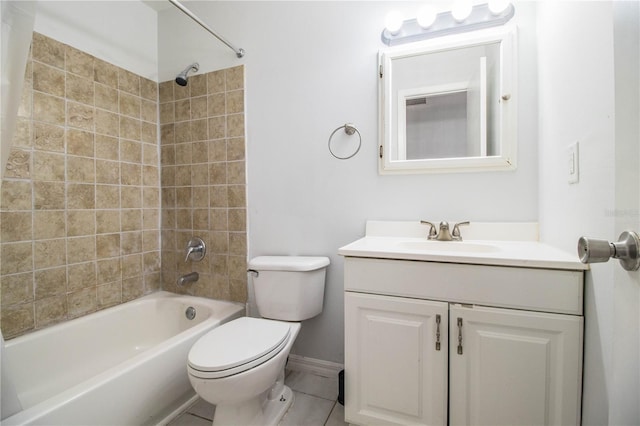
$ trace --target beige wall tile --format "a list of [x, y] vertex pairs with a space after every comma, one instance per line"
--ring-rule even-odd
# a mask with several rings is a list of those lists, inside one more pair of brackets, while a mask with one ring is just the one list
[[227, 140], [227, 157], [229, 161], [236, 161], [245, 159], [245, 140], [242, 136], [241, 138], [232, 138]]
[[34, 92], [33, 97], [33, 116], [35, 120], [62, 126], [66, 124], [65, 103], [64, 98], [55, 97], [44, 93]]
[[136, 96], [123, 92], [121, 92], [119, 96], [119, 113], [134, 118], [139, 119], [141, 115], [141, 101], [140, 97]]
[[97, 259], [102, 259], [116, 257], [121, 254], [121, 236], [118, 232], [114, 234], [101, 234], [96, 236], [96, 251]]
[[124, 116], [120, 115], [120, 137], [133, 140], [140, 140], [141, 134], [141, 124], [139, 119]]
[[95, 186], [88, 184], [67, 184], [67, 208], [72, 209], [95, 209]]
[[189, 77], [190, 95], [192, 98], [208, 94], [207, 93], [207, 78], [206, 74], [198, 74]]
[[149, 144], [143, 144], [143, 164], [154, 166], [159, 166], [159, 160], [158, 146]]
[[32, 120], [29, 118], [18, 117], [16, 123], [14, 135], [13, 134], [12, 146], [17, 147], [30, 148], [33, 144], [34, 135], [33, 124]]
[[227, 137], [240, 137], [244, 136], [244, 114], [234, 114], [227, 116], [227, 124], [226, 122], [227, 130]]
[[67, 148], [67, 154], [87, 157], [94, 158], [94, 133], [75, 129], [69, 129], [66, 134]]
[[191, 103], [190, 98], [175, 101], [174, 105], [175, 111], [175, 121], [183, 121], [191, 119]]
[[79, 103], [71, 102], [67, 102], [67, 111], [66, 116], [67, 122], [67, 126], [89, 131], [94, 131], [94, 121], [95, 111], [93, 106], [86, 105]]
[[208, 114], [207, 96], [201, 96], [197, 97], [191, 98], [191, 119], [200, 119], [207, 118]]
[[142, 190], [140, 187], [130, 186], [123, 186], [121, 189], [121, 208], [142, 208]]
[[65, 186], [64, 182], [51, 182], [33, 181], [34, 199], [34, 208], [37, 210], [60, 210], [65, 208]]
[[170, 81], [163, 82], [159, 84], [159, 103], [172, 102], [174, 99], [174, 90], [175, 82], [172, 80], [168, 80]]
[[118, 112], [119, 106], [119, 98], [117, 89], [99, 83], [95, 83], [94, 86], [95, 102], [95, 106], [115, 113]]
[[140, 77], [140, 94], [142, 98], [152, 101], [157, 104], [158, 98], [158, 84], [155, 82], [146, 78]]
[[177, 143], [192, 142], [191, 125], [191, 121], [184, 121], [182, 122], [176, 122], [174, 127], [175, 133], [175, 142]]
[[158, 123], [158, 104], [155, 102], [142, 99], [141, 102], [141, 106], [140, 115], [142, 119], [148, 122], [154, 123]]
[[245, 161], [234, 161], [227, 163], [227, 176], [229, 184], [245, 184], [246, 182], [245, 165]]
[[210, 207], [228, 207], [228, 202], [227, 185], [214, 185], [210, 187]]
[[113, 185], [96, 185], [96, 209], [120, 209], [120, 191], [121, 187]]
[[5, 172], [5, 178], [15, 178], [26, 179], [31, 177], [31, 153], [28, 151], [13, 148], [11, 151], [7, 160], [7, 164]]
[[246, 256], [247, 250], [246, 233], [242, 232], [229, 232], [229, 253], [233, 255]]
[[8, 306], [25, 303], [33, 301], [33, 289], [34, 281], [33, 272], [2, 276], [0, 283], [2, 298], [2, 306]]
[[142, 163], [142, 144], [139, 142], [131, 140], [121, 139], [120, 142], [120, 161], [136, 163]]
[[107, 111], [100, 109], [96, 109], [95, 114], [95, 129], [96, 133], [117, 137], [120, 135], [119, 130], [119, 119], [117, 114]]
[[67, 295], [68, 309], [68, 314], [70, 318], [78, 317], [93, 312], [97, 309], [97, 292], [96, 287], [91, 287], [79, 291], [70, 293]]
[[142, 169], [141, 165], [137, 164], [121, 163], [121, 185], [141, 185], [141, 177]]
[[65, 59], [65, 45], [62, 43], [42, 35], [38, 33], [34, 33], [32, 44], [32, 53], [33, 59], [59, 68], [64, 69]]
[[207, 73], [207, 91], [209, 94], [221, 92], [225, 92], [225, 72], [226, 71], [222, 70]]
[[32, 201], [32, 183], [29, 181], [5, 180], [2, 184], [1, 188], [0, 207], [4, 210], [31, 210], [33, 206]]
[[23, 304], [18, 304], [2, 308], [2, 330], [4, 338], [7, 339], [22, 334], [35, 328], [34, 303], [25, 303]]
[[122, 273], [123, 279], [134, 277], [138, 277], [142, 275], [142, 254], [131, 254], [133, 255], [122, 256]]
[[118, 88], [122, 91], [138, 96], [140, 96], [140, 77], [137, 75], [129, 71], [122, 69], [118, 69]]
[[33, 239], [32, 231], [32, 211], [26, 212], [4, 212], [0, 213], [0, 234], [2, 243], [8, 242], [29, 241]]
[[104, 135], [96, 134], [95, 137], [95, 154], [96, 158], [111, 160], [119, 160], [119, 140], [114, 137]]
[[121, 212], [121, 230], [125, 232], [128, 231], [136, 231], [142, 229], [142, 213], [140, 209], [122, 209]]
[[109, 233], [114, 233], [120, 231], [120, 212], [117, 210], [96, 210], [96, 234]]
[[102, 309], [111, 306], [116, 305], [122, 302], [122, 281], [118, 281], [102, 285], [97, 286], [97, 305], [98, 309]]
[[60, 97], [65, 96], [65, 72], [61, 69], [46, 65], [39, 62], [34, 62], [32, 66], [33, 74], [33, 89], [44, 93]]
[[45, 211], [34, 211], [33, 215], [34, 225], [34, 240], [45, 239], [58, 238], [66, 236], [66, 216], [64, 210], [59, 210], [49, 211], [43, 210]]
[[176, 85], [174, 87], [174, 96], [175, 100], [178, 100], [190, 97], [190, 93], [191, 85], [182, 86]]
[[82, 77], [71, 73], [66, 73], [66, 98], [73, 101], [84, 104], [94, 106], [94, 83], [92, 79]]
[[93, 158], [69, 156], [67, 156], [67, 176], [66, 178], [67, 182], [73, 182], [94, 183], [96, 174], [95, 169], [95, 162]]
[[92, 235], [96, 234], [96, 218], [94, 210], [69, 210], [67, 213], [67, 236], [71, 237]]
[[142, 184], [145, 186], [152, 186], [158, 188], [160, 183], [159, 172], [159, 168], [155, 166], [146, 166], [146, 165], [142, 167]]
[[208, 131], [210, 139], [221, 139], [226, 137], [226, 123], [225, 116], [215, 117], [209, 118], [208, 125]]
[[35, 293], [35, 299], [38, 300], [60, 295], [66, 293], [67, 277], [66, 267], [55, 268], [35, 271], [34, 277]]
[[95, 182], [101, 184], [107, 184], [116, 185], [120, 184], [120, 162], [110, 161], [96, 160], [95, 163], [96, 171]]
[[106, 259], [97, 261], [97, 280], [98, 284], [103, 284], [113, 282], [118, 282], [119, 285], [121, 281], [121, 257]]
[[67, 313], [67, 308], [66, 295], [62, 295], [60, 296], [52, 297], [36, 301], [35, 306], [35, 321], [36, 327], [40, 328], [63, 321], [66, 317]]
[[123, 279], [122, 286], [122, 295], [123, 301], [127, 301], [132, 300], [141, 296], [144, 294], [144, 282], [141, 275], [140, 277], [134, 277], [136, 278]]
[[239, 231], [246, 232], [246, 209], [229, 209], [229, 231]]
[[65, 181], [65, 155], [41, 151], [35, 151], [33, 154], [33, 164], [34, 166], [32, 176], [34, 180], [53, 181]]
[[158, 132], [157, 125], [153, 123], [142, 121], [141, 124], [141, 134], [140, 138], [142, 142], [145, 142], [150, 144], [157, 145]]
[[81, 289], [89, 287], [95, 287], [96, 283], [96, 262], [91, 262], [81, 263], [67, 266], [67, 290], [71, 292], [80, 290]]
[[90, 235], [92, 236], [69, 238], [67, 241], [67, 259], [69, 264], [80, 263], [96, 260], [96, 235]]
[[61, 239], [47, 240], [39, 240], [34, 242], [34, 269], [42, 269], [65, 265], [66, 265], [66, 239], [60, 238]]
[[65, 57], [66, 55], [65, 67], [66, 71], [79, 75], [79, 76], [93, 80], [94, 78], [94, 57], [73, 47], [66, 45], [65, 48]]
[[114, 65], [94, 57], [94, 81], [105, 85], [112, 88], [117, 89], [118, 85], [118, 67]]
[[226, 92], [226, 114], [244, 113], [244, 90], [233, 90], [235, 91]]

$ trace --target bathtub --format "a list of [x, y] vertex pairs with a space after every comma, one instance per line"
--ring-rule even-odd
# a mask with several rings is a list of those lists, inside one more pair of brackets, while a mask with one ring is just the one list
[[[201, 335], [221, 324], [244, 315], [244, 307], [233, 303], [180, 295], [161, 291], [136, 300], [13, 339], [6, 343], [3, 362], [14, 385], [23, 410], [3, 420], [2, 425], [38, 424], [43, 425], [150, 425], [166, 423], [197, 398], [187, 378], [187, 355], [190, 348]], [[191, 306], [197, 310], [194, 320], [186, 319], [185, 311]]]

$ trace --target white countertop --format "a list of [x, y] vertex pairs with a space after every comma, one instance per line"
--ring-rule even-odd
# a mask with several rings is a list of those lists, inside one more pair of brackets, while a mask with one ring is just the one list
[[[418, 222], [387, 222], [369, 221], [367, 225], [366, 236], [339, 249], [338, 253], [343, 256], [354, 257], [397, 259], [452, 263], [489, 265], [574, 270], [587, 270], [589, 266], [580, 262], [577, 254], [568, 253], [546, 244], [533, 240], [537, 235], [537, 224], [529, 223], [517, 224], [473, 223], [468, 227], [460, 227], [463, 241], [442, 242], [427, 239], [428, 226], [422, 225]], [[496, 229], [509, 231], [496, 234]], [[484, 239], [490, 235], [497, 239]], [[466, 234], [475, 239], [466, 239]]]

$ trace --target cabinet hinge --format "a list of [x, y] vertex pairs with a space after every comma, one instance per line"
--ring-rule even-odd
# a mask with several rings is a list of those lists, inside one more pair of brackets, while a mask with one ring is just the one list
[[383, 157], [383, 145], [380, 145], [379, 148], [379, 158], [382, 159]]
[[441, 344], [440, 340], [441, 336], [440, 328], [441, 320], [441, 315], [437, 314], [436, 317], [436, 340], [435, 347], [436, 351], [440, 351], [441, 349]]
[[458, 340], [457, 353], [460, 355], [464, 354], [463, 353], [463, 343], [462, 345], [463, 340], [462, 335], [463, 319], [459, 317], [457, 318], [458, 336]]

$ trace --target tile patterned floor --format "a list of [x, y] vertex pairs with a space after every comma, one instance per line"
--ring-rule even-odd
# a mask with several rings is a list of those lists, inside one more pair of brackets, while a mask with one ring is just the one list
[[[344, 419], [344, 407], [337, 402], [338, 384], [337, 377], [331, 378], [308, 373], [304, 373], [296, 371], [286, 371], [285, 384], [294, 391], [295, 398], [294, 403], [280, 423], [280, 426], [346, 426]], [[168, 426], [210, 426], [213, 418], [215, 407], [203, 400], [198, 401], [170, 423]]]

